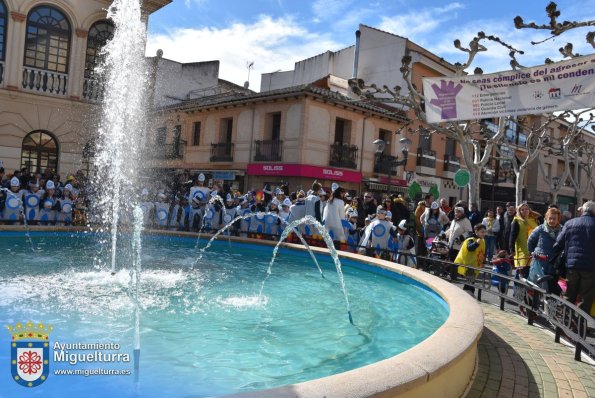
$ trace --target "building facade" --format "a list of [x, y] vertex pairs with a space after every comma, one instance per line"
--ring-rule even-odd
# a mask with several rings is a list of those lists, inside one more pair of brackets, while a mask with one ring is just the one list
[[[103, 87], [96, 79], [95, 68], [100, 60], [100, 50], [113, 32], [113, 24], [106, 19], [106, 10], [112, 2], [108, 0], [0, 0], [0, 161], [9, 173], [16, 169], [27, 168], [32, 172], [43, 172], [72, 173], [84, 167], [84, 149], [86, 144], [91, 141], [95, 133], [98, 103], [101, 99]], [[143, 7], [145, 17], [172, 1], [170, 0], [146, 0]]]

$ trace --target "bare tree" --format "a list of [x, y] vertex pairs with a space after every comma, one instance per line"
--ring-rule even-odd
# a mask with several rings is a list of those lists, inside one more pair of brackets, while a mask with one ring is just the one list
[[[469, 203], [479, 203], [479, 192], [481, 171], [493, 155], [493, 149], [503, 141], [508, 123], [513, 119], [509, 116], [500, 118], [496, 129], [490, 129], [483, 120], [454, 121], [442, 123], [428, 123], [425, 111], [426, 98], [417, 89], [412, 81], [411, 55], [407, 54], [402, 59], [401, 73], [407, 85], [408, 93], [402, 94], [402, 88], [398, 86], [391, 89], [386, 86], [380, 88], [373, 84], [368, 85], [361, 79], [351, 79], [349, 83], [353, 93], [365, 101], [390, 102], [398, 104], [412, 111], [417, 119], [427, 126], [431, 134], [442, 134], [456, 141], [460, 146], [465, 164], [470, 173], [469, 190]], [[515, 122], [527, 133], [527, 140], [524, 149], [526, 154], [519, 160], [513, 158], [512, 164], [516, 177], [515, 191], [517, 205], [522, 201], [522, 187], [527, 167], [536, 159], [548, 138], [549, 127], [553, 121], [568, 116], [568, 112], [555, 115], [545, 113], [540, 120], [546, 120], [542, 123], [532, 123], [536, 118], [522, 117]], [[454, 47], [467, 54], [467, 62], [454, 64], [455, 70], [454, 76], [462, 76], [471, 65], [478, 53], [486, 51], [485, 41], [498, 43], [509, 50], [510, 64], [513, 70], [524, 68], [517, 59], [517, 55], [522, 55], [523, 51], [517, 50], [498, 37], [479, 32], [466, 47], [462, 46], [460, 40], [454, 40]], [[556, 4], [552, 2], [545, 8], [551, 22], [547, 25], [538, 25], [534, 23], [525, 24], [521, 17], [516, 17], [514, 21], [517, 28], [549, 29], [553, 38], [571, 29], [595, 25], [595, 21], [577, 22], [558, 22], [559, 12]], [[568, 44], [559, 50], [565, 57], [575, 57], [572, 44]], [[586, 41], [594, 46], [595, 32], [588, 32]], [[479, 68], [475, 68], [474, 75], [480, 75], [484, 72]], [[536, 45], [541, 42], [531, 42]], [[552, 62], [549, 58], [546, 62]]]

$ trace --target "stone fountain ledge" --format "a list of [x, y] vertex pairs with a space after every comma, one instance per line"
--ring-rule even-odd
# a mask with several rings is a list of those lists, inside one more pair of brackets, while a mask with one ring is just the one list
[[[294, 397], [324, 397], [328, 398], [367, 397], [415, 397], [424, 398], [437, 396], [452, 397], [463, 396], [468, 388], [476, 368], [477, 346], [484, 327], [483, 311], [474, 299], [458, 287], [422, 271], [391, 262], [356, 254], [338, 251], [341, 259], [348, 259], [400, 275], [408, 277], [430, 288], [447, 302], [449, 309], [449, 316], [444, 324], [432, 335], [416, 346], [398, 355], [357, 369], [301, 383], [265, 390], [232, 395], [232, 397], [250, 398], [255, 397], [273, 398]], [[31, 226], [30, 231], [46, 231], [81, 232], [87, 229], [80, 227]], [[154, 230], [146, 233], [180, 237], [197, 238], [196, 233]], [[272, 246], [277, 242], [235, 237], [230, 237], [231, 241]], [[20, 226], [0, 226], [0, 231], [24, 231]], [[302, 245], [283, 243], [281, 247], [299, 250], [305, 250]], [[314, 252], [321, 254], [328, 254], [327, 248], [311, 247]], [[201, 238], [208, 239], [213, 235], [203, 234]]]

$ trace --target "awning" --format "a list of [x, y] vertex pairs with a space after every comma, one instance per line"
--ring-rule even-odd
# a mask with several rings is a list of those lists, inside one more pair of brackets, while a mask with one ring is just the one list
[[[384, 184], [377, 183], [371, 182], [367, 182], [368, 189], [372, 191], [381, 191], [388, 192], [388, 185]], [[391, 193], [399, 193], [406, 194], [407, 192], [407, 187], [406, 187], [391, 185]]]

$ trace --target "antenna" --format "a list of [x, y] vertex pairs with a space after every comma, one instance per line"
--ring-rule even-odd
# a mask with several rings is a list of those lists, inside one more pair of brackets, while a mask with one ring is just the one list
[[244, 87], [247, 88], [249, 87], [249, 81], [251, 68], [252, 70], [254, 66], [254, 61], [247, 61], [246, 64], [246, 66], [248, 70], [248, 75], [247, 80], [244, 84]]

